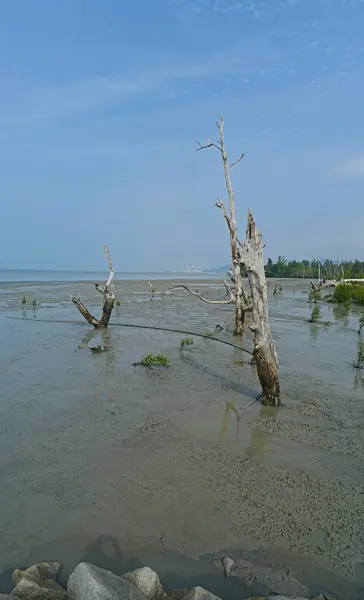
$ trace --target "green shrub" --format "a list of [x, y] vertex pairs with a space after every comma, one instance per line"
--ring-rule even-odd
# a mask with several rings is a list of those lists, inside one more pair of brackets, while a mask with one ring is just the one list
[[321, 316], [321, 308], [316, 303], [312, 310], [310, 320], [311, 323], [314, 323], [320, 320]]
[[332, 301], [341, 304], [345, 304], [353, 302], [359, 304], [364, 305], [364, 285], [359, 282], [355, 282], [353, 283], [343, 283], [336, 286], [335, 290], [332, 296]]
[[115, 303], [116, 306], [119, 307], [120, 307], [121, 304], [119, 299], [117, 299]]
[[24, 295], [21, 301], [21, 304], [24, 305], [26, 304], [26, 298]]
[[161, 354], [155, 355], [151, 353], [146, 355], [142, 358], [142, 359], [140, 363], [142, 366], [150, 367], [157, 366], [162, 366], [166, 367], [166, 368], [170, 366], [170, 362], [168, 358], [163, 354]]
[[315, 302], [315, 303], [321, 300], [322, 299], [321, 292], [318, 290], [316, 290], [313, 288], [312, 287], [309, 293], [309, 297], [308, 298], [310, 303]]
[[37, 307], [37, 303], [36, 299], [33, 299], [32, 304], [33, 308], [35, 309]]
[[192, 346], [194, 343], [194, 339], [190, 337], [186, 337], [181, 340], [180, 347], [181, 352], [185, 346]]

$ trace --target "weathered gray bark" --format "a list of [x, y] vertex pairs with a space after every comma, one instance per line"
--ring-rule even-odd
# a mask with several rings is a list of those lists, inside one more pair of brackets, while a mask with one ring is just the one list
[[223, 165], [225, 183], [229, 200], [229, 215], [222, 200], [216, 201], [216, 206], [221, 209], [229, 230], [232, 265], [235, 293], [235, 326], [234, 335], [239, 336], [243, 335], [243, 330], [245, 319], [245, 314], [250, 304], [244, 292], [237, 238], [237, 228], [234, 191], [231, 183], [230, 172], [231, 168], [241, 161], [244, 156], [244, 152], [233, 164], [229, 165], [228, 160], [224, 137], [224, 119], [221, 115], [220, 121], [217, 124], [219, 135], [219, 143], [209, 142], [205, 145], [201, 145], [198, 141], [198, 146], [197, 150], [201, 150], [205, 148], [214, 147], [220, 151]]
[[241, 247], [240, 253], [242, 262], [246, 268], [251, 291], [252, 311], [252, 323], [250, 327], [254, 335], [253, 353], [256, 362], [258, 375], [263, 392], [262, 403], [271, 406], [279, 406], [280, 402], [279, 367], [277, 354], [271, 331], [268, 312], [268, 306], [267, 287], [264, 267], [263, 244], [261, 235], [250, 211], [248, 211], [247, 228], [245, 241], [239, 242]]
[[108, 247], [105, 245], [104, 249], [109, 268], [109, 276], [104, 289], [97, 284], [95, 284], [96, 289], [103, 295], [103, 306], [102, 315], [100, 319], [95, 318], [88, 310], [82, 301], [79, 297], [72, 297], [72, 301], [79, 311], [89, 324], [96, 328], [107, 328], [115, 302], [116, 298], [115, 288], [113, 283], [114, 273]]

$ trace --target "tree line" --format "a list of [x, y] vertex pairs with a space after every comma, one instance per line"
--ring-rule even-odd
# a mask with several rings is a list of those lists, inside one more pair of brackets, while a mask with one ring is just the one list
[[364, 278], [364, 261], [355, 260], [351, 261], [336, 262], [329, 259], [319, 260], [304, 260], [300, 261], [292, 260], [289, 261], [284, 257], [280, 255], [275, 263], [270, 257], [265, 266], [266, 277], [289, 278], [305, 278], [338, 279], [342, 278], [349, 279]]

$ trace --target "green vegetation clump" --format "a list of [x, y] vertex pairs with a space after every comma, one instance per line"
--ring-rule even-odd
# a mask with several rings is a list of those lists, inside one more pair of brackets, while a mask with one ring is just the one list
[[24, 295], [21, 301], [21, 303], [23, 306], [26, 305], [26, 298]]
[[359, 282], [354, 283], [342, 283], [336, 286], [335, 290], [332, 296], [332, 301], [341, 304], [349, 304], [353, 302], [357, 304], [364, 305], [364, 285]]
[[33, 299], [32, 304], [34, 310], [37, 306], [37, 300], [35, 299]]
[[117, 299], [115, 303], [116, 306], [119, 307], [120, 307], [121, 304], [119, 299]]
[[150, 367], [157, 366], [162, 366], [167, 368], [170, 366], [170, 362], [167, 356], [163, 354], [159, 354], [155, 355], [151, 353], [146, 355], [142, 358], [142, 359], [140, 363], [142, 366]]
[[357, 357], [356, 363], [354, 363], [354, 368], [361, 369], [363, 369], [364, 367], [364, 343], [361, 339], [358, 344]]
[[214, 337], [214, 334], [213, 333], [209, 331], [205, 331], [203, 335], [206, 338], [210, 338]]
[[321, 317], [321, 309], [319, 305], [315, 304], [315, 305], [312, 310], [310, 320], [311, 323], [315, 323], [319, 321]]
[[320, 290], [316, 290], [313, 288], [312, 287], [309, 293], [309, 297], [308, 298], [310, 303], [316, 303], [321, 300], [322, 300], [322, 298]]
[[180, 351], [182, 351], [183, 350], [185, 346], [192, 346], [194, 343], [194, 339], [190, 337], [186, 337], [181, 340], [180, 347]]

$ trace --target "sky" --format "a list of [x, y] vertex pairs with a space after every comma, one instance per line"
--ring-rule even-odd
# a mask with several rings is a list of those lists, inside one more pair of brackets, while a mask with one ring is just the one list
[[179, 269], [191, 263], [207, 268], [226, 264], [229, 260], [229, 236], [221, 212], [213, 206], [218, 198], [227, 201], [220, 155], [215, 148], [196, 153], [196, 140], [217, 139], [216, 120], [224, 114], [226, 144], [231, 162], [244, 151], [244, 159], [230, 172], [236, 197], [239, 234], [243, 238], [247, 211], [250, 207], [263, 234], [266, 258], [283, 255], [290, 259], [329, 257], [334, 260], [364, 257], [364, 0], [128, 0], [0, 0], [0, 268], [97, 270], [106, 268], [102, 245], [108, 244], [117, 271], [152, 271]]

